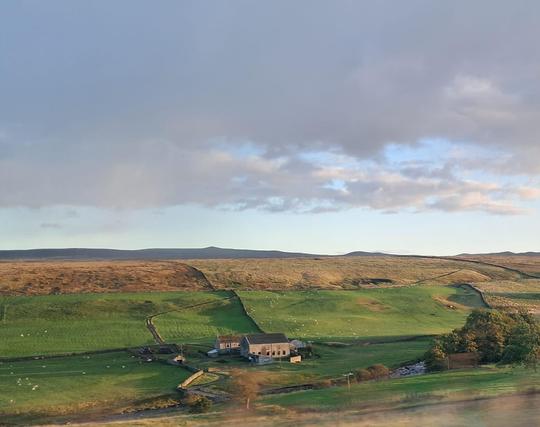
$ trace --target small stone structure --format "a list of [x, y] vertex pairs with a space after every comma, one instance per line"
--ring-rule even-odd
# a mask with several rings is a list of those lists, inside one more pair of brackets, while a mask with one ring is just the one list
[[296, 364], [301, 362], [302, 358], [301, 355], [290, 356], [290, 363]]
[[240, 345], [241, 337], [234, 335], [224, 335], [216, 337], [216, 340], [214, 344], [214, 349], [218, 351], [220, 354], [231, 353], [240, 351]]

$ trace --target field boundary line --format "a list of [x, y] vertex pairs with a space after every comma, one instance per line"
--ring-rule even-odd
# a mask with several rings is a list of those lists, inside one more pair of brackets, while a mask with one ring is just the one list
[[240, 303], [242, 310], [247, 317], [251, 320], [256, 327], [260, 333], [265, 333], [265, 332], [258, 323], [249, 313], [242, 299], [235, 289], [230, 291], [236, 296], [236, 297]]
[[492, 263], [473, 259], [468, 258], [450, 257], [439, 256], [419, 255], [391, 255], [393, 256], [403, 258], [433, 259], [443, 260], [457, 262], [462, 262], [471, 263], [479, 265], [483, 265], [502, 269], [519, 275], [523, 278], [540, 279], [540, 277], [514, 268]]
[[153, 319], [161, 315], [162, 315], [174, 312], [179, 312], [183, 310], [194, 308], [207, 305], [234, 299], [239, 297], [233, 292], [232, 296], [221, 298], [217, 300], [207, 301], [178, 308], [157, 313], [146, 317], [145, 322], [147, 328], [152, 335], [155, 341], [159, 345], [163, 345], [167, 343], [162, 338], [153, 322]]
[[441, 275], [429, 278], [419, 280], [409, 285], [404, 285], [407, 286], [412, 286], [419, 285], [422, 283], [430, 281], [435, 280], [452, 275], [464, 270], [465, 269], [461, 269], [446, 273], [445, 273]]
[[119, 352], [125, 352], [131, 350], [140, 348], [140, 346], [135, 347], [127, 347], [108, 349], [88, 351], [78, 352], [56, 353], [58, 354], [42, 355], [19, 356], [13, 357], [0, 357], [0, 362], [16, 362], [20, 361], [41, 360], [78, 356], [92, 355], [112, 353]]
[[[196, 278], [203, 281], [205, 285], [210, 289], [207, 290], [215, 291], [217, 290], [213, 284], [208, 278], [205, 273], [201, 270], [186, 262], [180, 261], [183, 265], [187, 266], [193, 270], [198, 277]], [[175, 261], [170, 261], [168, 262], [174, 266], [176, 266], [177, 262]]]

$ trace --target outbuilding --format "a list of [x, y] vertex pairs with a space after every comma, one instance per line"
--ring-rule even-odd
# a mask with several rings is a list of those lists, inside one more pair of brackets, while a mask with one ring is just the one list
[[221, 354], [228, 353], [238, 352], [240, 348], [240, 344], [241, 338], [235, 335], [225, 335], [217, 337], [214, 345], [214, 349]]

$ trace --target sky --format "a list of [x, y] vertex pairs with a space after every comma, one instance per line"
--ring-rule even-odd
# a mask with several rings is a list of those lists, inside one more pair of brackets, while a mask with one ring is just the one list
[[258, 2], [247, 0], [214, 1], [64, 0], [7, 0], [0, 2], [0, 249], [59, 247], [101, 247], [124, 248], [215, 246], [338, 254], [356, 250], [445, 255], [465, 252], [540, 251], [540, 25], [540, 1], [419, 1], [310, 0]]

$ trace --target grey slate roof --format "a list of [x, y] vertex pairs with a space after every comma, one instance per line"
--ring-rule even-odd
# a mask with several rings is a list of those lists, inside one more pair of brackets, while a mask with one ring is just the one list
[[246, 340], [251, 344], [263, 344], [284, 343], [288, 343], [287, 337], [282, 333], [263, 333], [259, 334], [249, 334], [245, 336]]

